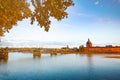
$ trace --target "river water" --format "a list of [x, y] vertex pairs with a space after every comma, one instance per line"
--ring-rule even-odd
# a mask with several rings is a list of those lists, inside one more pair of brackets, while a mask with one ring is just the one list
[[[41, 58], [33, 58], [33, 55], [30, 53], [21, 53], [16, 52], [12, 53], [9, 53], [9, 57], [8, 61], [0, 61], [0, 80], [120, 80], [120, 59], [118, 58], [105, 58], [106, 55], [108, 56], [108, 54], [98, 54], [93, 55], [81, 54], [72, 54], [62, 55], [60, 54], [56, 56], [50, 56], [50, 54], [42, 54]], [[114, 54], [109, 54], [109, 55], [113, 55]]]

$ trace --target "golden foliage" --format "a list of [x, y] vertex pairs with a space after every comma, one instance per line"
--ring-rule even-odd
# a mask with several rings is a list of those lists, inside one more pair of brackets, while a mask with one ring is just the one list
[[25, 1], [27, 0], [0, 0], [0, 36], [2, 36], [5, 32], [10, 30], [14, 24], [15, 25], [16, 25], [18, 21], [22, 21], [22, 19], [30, 17], [32, 12], [31, 11], [29, 8], [29, 4]]
[[[31, 0], [31, 2], [29, 2], [26, 0], [0, 0], [0, 36], [3, 36], [5, 32], [10, 30], [13, 26], [17, 24], [18, 21], [22, 21], [23, 19], [31, 17], [31, 23], [32, 25], [34, 21], [37, 21], [40, 26], [45, 28], [45, 31], [48, 31], [50, 26], [50, 24], [51, 22], [49, 18], [52, 17], [56, 18], [58, 21], [66, 17], [67, 19], [68, 15], [67, 12], [65, 12], [68, 7], [74, 5], [72, 0]], [[32, 3], [31, 7], [32, 6], [34, 7], [34, 11], [30, 9], [30, 3]]]

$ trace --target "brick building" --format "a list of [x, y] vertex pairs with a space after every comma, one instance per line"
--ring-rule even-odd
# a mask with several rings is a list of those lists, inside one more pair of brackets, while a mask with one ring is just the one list
[[92, 47], [92, 43], [89, 38], [88, 41], [86, 43], [86, 47], [89, 47], [87, 48]]

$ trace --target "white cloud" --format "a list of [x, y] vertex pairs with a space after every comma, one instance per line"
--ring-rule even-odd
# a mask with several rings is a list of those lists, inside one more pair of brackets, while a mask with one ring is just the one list
[[98, 21], [103, 22], [112, 22], [112, 19], [108, 18], [98, 18]]
[[101, 2], [97, 1], [93, 4], [97, 5]]
[[78, 16], [83, 17], [90, 17], [90, 15], [85, 13], [78, 13]]
[[86, 14], [82, 13], [78, 13], [79, 16], [86, 16]]

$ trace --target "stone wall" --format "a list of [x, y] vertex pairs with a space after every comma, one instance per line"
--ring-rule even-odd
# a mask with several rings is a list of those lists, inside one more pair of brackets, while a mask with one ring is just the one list
[[84, 52], [93, 53], [120, 53], [120, 47], [93, 47], [89, 48], [85, 47], [84, 50]]

